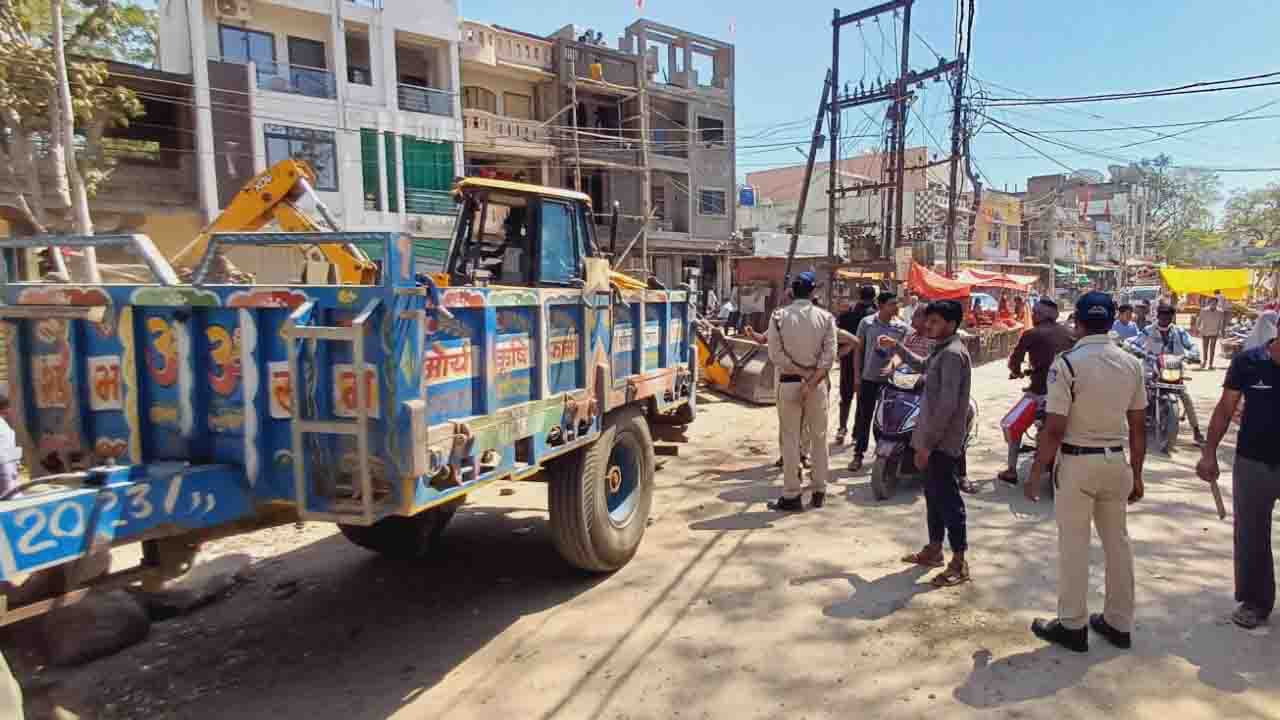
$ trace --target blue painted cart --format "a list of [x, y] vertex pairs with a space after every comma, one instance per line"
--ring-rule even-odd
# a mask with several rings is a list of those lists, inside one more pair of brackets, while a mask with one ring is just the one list
[[[0, 579], [71, 562], [105, 546], [142, 540], [147, 576], [179, 573], [200, 541], [286, 522], [317, 520], [337, 522], [350, 540], [379, 552], [409, 557], [427, 552], [470, 490], [502, 479], [547, 479], [554, 541], [568, 562], [593, 572], [617, 569], [636, 552], [649, 512], [655, 466], [648, 417], [693, 415], [692, 307], [685, 291], [614, 289], [589, 237], [576, 243], [578, 278], [564, 286], [446, 285], [416, 274], [410, 237], [393, 233], [265, 234], [215, 235], [208, 257], [272, 245], [358, 243], [381, 261], [378, 285], [223, 285], [204, 282], [204, 267], [184, 286], [143, 235], [0, 241], [8, 257], [39, 244], [126, 249], [144, 258], [156, 278], [149, 284], [93, 285], [12, 281], [0, 276], [10, 412], [33, 481], [0, 499]], [[453, 270], [454, 281], [468, 278], [464, 256]], [[454, 253], [469, 246], [463, 229]], [[544, 254], [555, 239], [543, 231]]]

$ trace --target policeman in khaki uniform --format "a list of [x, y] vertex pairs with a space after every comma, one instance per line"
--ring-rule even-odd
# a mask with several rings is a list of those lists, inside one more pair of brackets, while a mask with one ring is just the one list
[[[770, 320], [767, 335], [769, 357], [778, 370], [777, 401], [782, 446], [784, 487], [781, 499], [770, 505], [774, 510], [791, 512], [803, 510], [800, 465], [800, 448], [807, 443], [812, 453], [812, 506], [816, 508], [824, 504], [829, 471], [829, 462], [826, 438], [828, 419], [828, 377], [837, 355], [837, 335], [835, 319], [830, 313], [814, 305], [810, 299], [816, 283], [813, 272], [801, 272], [792, 284], [793, 302], [775, 311]], [[803, 433], [808, 443], [801, 442]]]
[[[1119, 648], [1129, 648], [1134, 614], [1134, 576], [1132, 551], [1126, 525], [1127, 505], [1144, 497], [1142, 471], [1146, 450], [1145, 418], [1146, 400], [1142, 362], [1116, 345], [1109, 336], [1117, 311], [1109, 294], [1090, 291], [1076, 303], [1077, 344], [1057, 357], [1048, 373], [1047, 419], [1025, 493], [1033, 501], [1038, 499], [1041, 469], [1056, 462], [1056, 516], [1059, 529], [1059, 617], [1051, 621], [1036, 619], [1031, 628], [1038, 637], [1081, 653], [1088, 650], [1088, 626]], [[1096, 528], [1105, 553], [1105, 611], [1088, 616], [1090, 523]]]

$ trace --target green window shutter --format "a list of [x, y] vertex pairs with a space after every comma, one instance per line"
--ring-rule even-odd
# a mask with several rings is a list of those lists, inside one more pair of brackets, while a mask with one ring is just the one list
[[454, 209], [450, 194], [454, 177], [453, 143], [443, 142], [429, 142], [406, 137], [403, 140], [405, 201], [407, 211], [412, 213], [433, 214], [452, 214]]
[[415, 267], [421, 272], [438, 272], [443, 271], [447, 257], [450, 243], [450, 238], [414, 238], [414, 245]]
[[386, 132], [385, 139], [387, 184], [388, 192], [388, 201], [387, 205], [390, 212], [399, 212], [397, 180], [399, 176], [397, 165], [395, 147], [395, 134]]
[[383, 207], [382, 199], [380, 193], [378, 174], [378, 134], [376, 130], [368, 129], [361, 129], [361, 152], [364, 199], [364, 206], [366, 210], [380, 211]]

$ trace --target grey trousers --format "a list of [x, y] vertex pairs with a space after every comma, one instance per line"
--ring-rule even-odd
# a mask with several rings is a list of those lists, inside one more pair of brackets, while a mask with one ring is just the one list
[[1250, 606], [1266, 617], [1274, 609], [1276, 593], [1275, 575], [1271, 537], [1272, 515], [1275, 504], [1280, 497], [1280, 466], [1272, 466], [1237, 455], [1233, 470], [1233, 489], [1235, 600]]
[[1189, 390], [1184, 386], [1180, 392], [1180, 398], [1189, 422], [1197, 439], [1202, 437], [1202, 434], [1193, 400], [1190, 395]]

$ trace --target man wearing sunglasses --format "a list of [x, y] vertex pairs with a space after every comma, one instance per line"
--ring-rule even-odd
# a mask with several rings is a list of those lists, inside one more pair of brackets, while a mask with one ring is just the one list
[[[1177, 325], [1175, 321], [1175, 311], [1172, 305], [1162, 304], [1157, 309], [1156, 322], [1148, 327], [1136, 337], [1130, 340], [1129, 344], [1139, 350], [1149, 360], [1162, 354], [1182, 355], [1188, 363], [1202, 364], [1200, 352], [1187, 330]], [[1194, 435], [1196, 445], [1203, 445], [1204, 439], [1192, 399], [1185, 384], [1179, 394]]]

